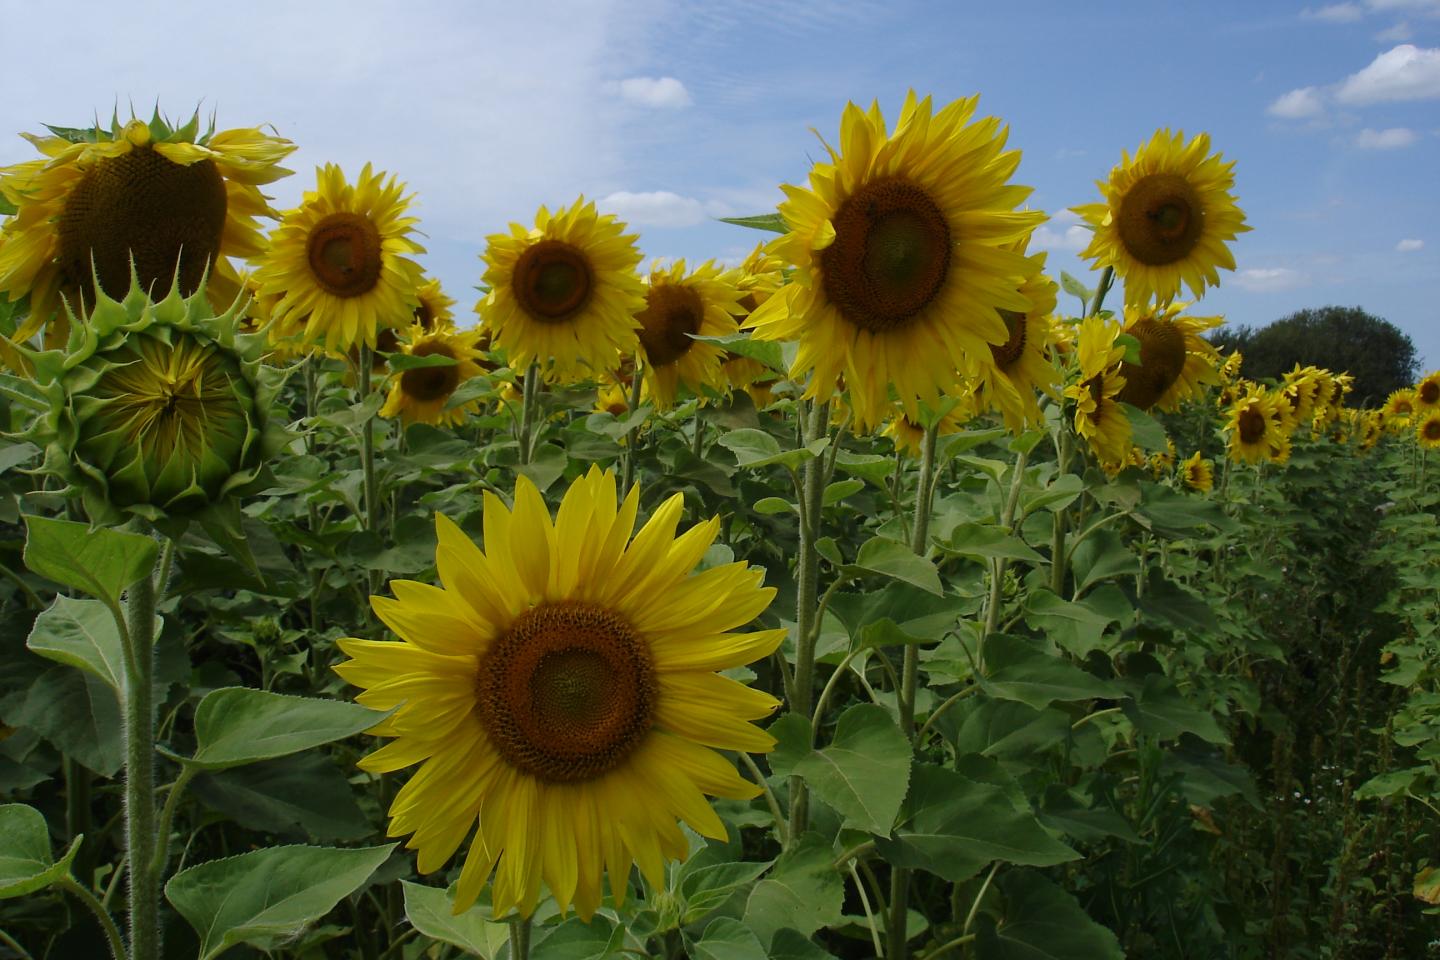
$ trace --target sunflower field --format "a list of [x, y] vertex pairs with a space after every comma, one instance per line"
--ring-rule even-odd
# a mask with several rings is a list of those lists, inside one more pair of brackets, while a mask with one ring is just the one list
[[636, 234], [581, 196], [511, 225], [478, 248], [476, 318], [422, 271], [413, 198], [394, 172], [323, 165], [297, 208], [277, 211], [266, 194], [295, 145], [267, 129], [137, 118], [28, 136], [38, 155], [0, 172], [0, 957], [9, 960], [588, 958], [1054, 960], [1440, 957], [1440, 490], [1426, 463], [1440, 443], [1440, 371], [1372, 410], [1347, 404], [1348, 374], [1307, 366], [1259, 383], [1203, 336], [1224, 321], [1203, 309], [1246, 225], [1229, 162], [1207, 137], [1161, 129], [1120, 158], [1084, 207], [1095, 286], [1047, 274], [1017, 152], [974, 97], [943, 104], [911, 93], [893, 118], [849, 103], [821, 159], [786, 185], [779, 210], [731, 221], [761, 240], [742, 264], [643, 262]]

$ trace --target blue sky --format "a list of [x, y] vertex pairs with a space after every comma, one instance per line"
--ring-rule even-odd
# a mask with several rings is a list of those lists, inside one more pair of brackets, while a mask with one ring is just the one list
[[1030, 204], [1053, 215], [1036, 242], [1051, 251], [1051, 267], [1094, 281], [1075, 253], [1085, 238], [1065, 208], [1098, 197], [1094, 182], [1162, 125], [1205, 132], [1236, 166], [1236, 193], [1253, 229], [1233, 246], [1239, 267], [1200, 306], [1235, 323], [1261, 325], [1302, 307], [1356, 304], [1399, 325], [1413, 338], [1428, 368], [1440, 365], [1440, 0], [1348, 0], [1334, 4], [971, 2], [612, 0], [510, 3], [467, 2], [251, 4], [33, 3], [0, 0], [8, 23], [26, 22], [25, 41], [7, 49], [7, 91], [0, 109], [0, 164], [34, 156], [27, 142], [2, 133], [81, 123], [118, 102], [180, 114], [199, 102], [225, 127], [270, 123], [301, 146], [289, 164], [297, 174], [272, 187], [279, 207], [296, 203], [318, 163], [339, 162], [352, 176], [366, 160], [400, 175], [418, 195], [426, 265], [468, 310], [486, 235], [582, 193], [631, 222], [648, 256], [738, 261], [760, 236], [712, 219], [773, 210], [781, 182], [802, 182], [819, 146], [811, 127], [833, 141], [845, 100], [877, 101], [891, 118], [909, 87], [942, 102], [979, 92], [981, 113], [1001, 116], [1024, 157], [1016, 180], [1036, 188]]

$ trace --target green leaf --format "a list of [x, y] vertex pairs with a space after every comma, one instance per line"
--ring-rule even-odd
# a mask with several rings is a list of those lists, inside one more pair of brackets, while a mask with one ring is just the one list
[[756, 884], [746, 904], [744, 920], [767, 949], [777, 931], [788, 927], [806, 936], [843, 918], [844, 883], [833, 865], [835, 854], [829, 841], [814, 832], [805, 834], [778, 859], [770, 876]]
[[1124, 349], [1123, 361], [1138, 366], [1142, 365], [1141, 350], [1142, 345], [1136, 337], [1130, 334], [1120, 333], [1115, 339], [1115, 343]]
[[19, 897], [41, 890], [68, 876], [72, 862], [78, 852], [83, 837], [77, 836], [64, 856], [58, 862], [53, 859], [48, 828], [44, 816], [37, 810], [25, 804], [0, 804], [0, 899]]
[[212, 691], [203, 698], [196, 710], [194, 723], [197, 745], [194, 757], [182, 761], [188, 765], [207, 770], [217, 770], [284, 756], [350, 736], [377, 724], [386, 714], [343, 701], [283, 695], [249, 688], [231, 687]]
[[775, 933], [770, 944], [769, 960], [835, 960], [832, 954], [818, 946], [808, 937], [793, 929], [783, 928]]
[[856, 570], [877, 574], [914, 585], [938, 596], [943, 595], [944, 591], [938, 572], [932, 562], [916, 554], [907, 544], [882, 536], [876, 536], [868, 540], [860, 547], [852, 567]]
[[942, 547], [946, 552], [981, 559], [1003, 558], [1039, 564], [1045, 562], [1045, 558], [1020, 539], [1008, 533], [1000, 526], [971, 522], [958, 524]]
[[1062, 290], [1080, 299], [1082, 303], [1087, 305], [1095, 293], [1075, 277], [1066, 272], [1062, 271], [1060, 275]]
[[776, 497], [767, 497], [757, 500], [751, 507], [757, 513], [763, 515], [774, 515], [797, 512], [796, 506], [784, 498]]
[[811, 725], [808, 717], [792, 712], [778, 717], [766, 730], [776, 741], [775, 748], [765, 756], [772, 773], [777, 776], [793, 776], [799, 763], [811, 753]]
[[857, 477], [846, 480], [833, 482], [829, 484], [823, 492], [822, 505], [827, 506], [835, 504], [864, 489], [865, 482]]
[[90, 528], [87, 524], [28, 515], [23, 516], [28, 531], [22, 559], [30, 570], [55, 582], [80, 590], [110, 605], [117, 605], [123, 592], [153, 570], [158, 552], [158, 543], [151, 537], [104, 528]]
[[1020, 513], [1025, 516], [1038, 509], [1044, 508], [1055, 512], [1068, 506], [1084, 491], [1084, 481], [1079, 475], [1066, 473], [1057, 477], [1046, 486], [1038, 490], [1031, 490], [1022, 492], [1020, 503]]
[[1218, 623], [1208, 602], [1185, 588], [1167, 579], [1162, 569], [1158, 565], [1150, 570], [1145, 592], [1139, 601], [1139, 609], [1142, 616], [1166, 623], [1179, 630], [1195, 633], [1212, 633], [1218, 629]]
[[588, 923], [575, 917], [565, 921], [546, 934], [541, 930], [531, 947], [530, 960], [599, 960], [619, 954], [624, 938], [624, 928], [616, 925], [603, 915], [597, 915]]
[[458, 362], [456, 358], [440, 354], [414, 355], [396, 352], [385, 355], [386, 364], [392, 372], [401, 373], [410, 370], [437, 367], [455, 366]]
[[66, 755], [102, 777], [113, 777], [124, 764], [124, 750], [121, 736], [122, 720], [118, 694], [105, 681], [91, 673], [57, 665], [49, 669], [30, 685], [21, 708], [6, 718], [12, 725], [32, 728]]
[[841, 814], [846, 826], [875, 833], [889, 834], [905, 796], [910, 771], [911, 745], [887, 709], [873, 704], [855, 704], [841, 714], [832, 744], [803, 758], [795, 767], [795, 772], [804, 778], [816, 796]]
[[1168, 449], [1168, 437], [1162, 425], [1150, 414], [1130, 404], [1121, 404], [1131, 425], [1133, 443], [1147, 452], [1160, 452]]
[[1405, 795], [1419, 778], [1428, 772], [1427, 767], [1413, 767], [1408, 769], [1388, 771], [1373, 777], [1355, 790], [1354, 797], [1358, 799], [1375, 799]]
[[1056, 701], [1071, 701], [1113, 697], [1119, 692], [1112, 684], [1083, 670], [1061, 655], [1044, 650], [1036, 640], [1005, 634], [994, 634], [986, 639], [984, 647], [985, 676], [981, 682], [987, 692], [996, 697], [1022, 702], [1041, 710]]
[[828, 438], [821, 438], [804, 448], [783, 450], [777, 440], [767, 432], [752, 428], [744, 428], [723, 433], [717, 440], [720, 444], [735, 453], [738, 467], [759, 467], [779, 464], [791, 469], [798, 467], [801, 463], [818, 455], [828, 443]]
[[998, 884], [1004, 896], [1005, 906], [1002, 919], [998, 922], [987, 915], [980, 916], [977, 943], [979, 960], [1126, 960], [1115, 933], [1091, 919], [1070, 894], [1033, 871], [1004, 873]]
[[786, 369], [780, 343], [775, 341], [758, 340], [748, 333], [744, 332], [717, 337], [709, 336], [691, 335], [692, 339], [719, 346], [732, 353], [758, 361], [778, 373], [785, 373]]
[[27, 647], [40, 656], [89, 672], [105, 682], [118, 694], [123, 688], [125, 680], [124, 654], [122, 640], [110, 609], [99, 601], [57, 596], [54, 602], [37, 617], [26, 641]]
[[1178, 739], [1183, 733], [1192, 733], [1211, 743], [1227, 745], [1230, 741], [1212, 714], [1189, 703], [1170, 678], [1162, 674], [1148, 674], [1138, 684], [1134, 679], [1127, 682], [1133, 697], [1122, 704], [1125, 714], [1138, 730], [1161, 739]]
[[702, 937], [691, 945], [689, 955], [697, 960], [768, 960], [767, 950], [748, 926], [739, 920], [728, 917], [720, 917], [711, 922], [706, 928]]
[[1071, 732], [1071, 717], [1059, 709], [1039, 710], [1017, 701], [976, 698], [963, 708], [963, 718], [955, 737], [957, 754], [973, 753], [1004, 760], [1023, 760], [1066, 741]]
[[358, 840], [374, 834], [372, 828], [355, 800], [354, 789], [329, 756], [322, 752], [313, 752], [261, 762], [247, 767], [202, 774], [190, 788], [195, 797], [211, 808], [250, 830], [296, 837], [308, 836], [323, 842]]
[[453, 914], [453, 891], [412, 882], [401, 879], [406, 917], [413, 927], [427, 937], [453, 945], [487, 960], [497, 955], [499, 949], [509, 941], [509, 924], [489, 921], [481, 909], [471, 907], [457, 916]]
[[1023, 610], [1026, 624], [1040, 633], [1050, 638], [1072, 655], [1081, 659], [1102, 646], [1102, 636], [1114, 618], [1092, 605], [1093, 594], [1075, 602], [1065, 600], [1046, 589], [1033, 589], [1026, 598]]
[[1139, 562], [1117, 533], [1109, 529], [1100, 529], [1091, 535], [1075, 549], [1071, 565], [1076, 585], [1075, 596], [1078, 597], [1095, 584], [1106, 579], [1122, 576], [1132, 576], [1139, 573]]
[[1049, 866], [1078, 859], [1080, 855], [1045, 831], [1031, 811], [1017, 809], [1005, 787], [972, 779], [959, 772], [932, 765], [915, 765], [903, 823], [891, 837], [876, 838], [878, 852], [892, 865], [926, 870], [954, 883], [969, 879], [993, 860], [1032, 866]]
[[274, 948], [329, 912], [343, 898], [360, 888], [394, 849], [395, 843], [366, 848], [342, 849], [300, 846], [271, 847], [191, 867], [173, 876], [164, 889], [167, 899], [197, 932], [201, 941], [199, 960], [208, 960], [243, 942], [267, 950]]
[[708, 865], [685, 875], [678, 888], [682, 903], [681, 922], [686, 925], [698, 921], [706, 914], [722, 905], [741, 888], [753, 883], [772, 865], [773, 860], [759, 862], [751, 861], [725, 862]]
[[718, 218], [721, 222], [754, 229], [783, 234], [788, 233], [789, 229], [780, 214], [776, 212], [744, 217], [736, 217]]

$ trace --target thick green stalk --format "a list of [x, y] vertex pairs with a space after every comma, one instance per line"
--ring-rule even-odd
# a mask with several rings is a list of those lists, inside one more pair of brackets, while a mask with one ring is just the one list
[[520, 465], [526, 465], [530, 463], [533, 451], [533, 435], [538, 395], [539, 369], [538, 364], [532, 363], [526, 373], [523, 386], [520, 431], [518, 439]]
[[57, 884], [59, 888], [71, 894], [81, 901], [96, 917], [106, 936], [113, 960], [126, 960], [126, 952], [120, 932], [102, 903], [84, 886], [67, 875]]
[[[378, 533], [380, 501], [375, 466], [374, 435], [374, 418], [372, 414], [362, 425], [362, 449], [364, 530]], [[358, 379], [360, 399], [362, 403], [370, 398], [372, 386], [372, 348], [362, 344], [359, 350], [359, 362]], [[367, 580], [370, 594], [378, 592], [382, 578], [382, 571], [370, 571]]]
[[158, 920], [159, 879], [152, 866], [156, 839], [156, 812], [154, 800], [154, 748], [155, 714], [153, 696], [154, 630], [156, 597], [154, 580], [148, 574], [127, 591], [127, 632], [132, 654], [124, 697], [126, 766], [125, 801], [126, 846], [130, 862], [130, 960], [160, 960], [160, 930]]
[[[990, 590], [987, 604], [985, 629], [981, 636], [982, 656], [976, 659], [983, 659], [983, 642], [997, 627], [999, 617], [1002, 583], [1008, 566], [1006, 558], [1001, 557], [992, 561]], [[1007, 534], [1013, 533], [1014, 517], [1022, 487], [1027, 459], [1026, 453], [1022, 451], [1018, 454], [1013, 469], [1010, 489], [1002, 509], [1000, 524]]]
[[[625, 447], [622, 456], [622, 473], [621, 496], [627, 496], [634, 480], [635, 464], [635, 450], [640, 424], [636, 423], [626, 434]], [[630, 416], [639, 408], [643, 384], [642, 360], [637, 356], [635, 360], [632, 382], [629, 394], [626, 415]]]
[[[917, 483], [911, 545], [915, 553], [923, 558], [928, 554], [929, 543], [928, 536], [935, 471], [935, 450], [939, 424], [938, 418], [924, 433]], [[908, 954], [907, 919], [910, 870], [897, 867], [892, 870], [889, 904], [887, 957], [893, 960], [905, 960]], [[897, 703], [902, 731], [910, 738], [915, 734], [914, 718], [919, 656], [918, 645], [908, 644], [904, 649], [900, 688], [897, 692]]]
[[510, 960], [528, 960], [530, 951], [531, 929], [531, 922], [529, 917], [521, 918], [517, 917], [510, 920]]
[[[818, 597], [819, 555], [816, 546], [819, 537], [824, 487], [823, 464], [815, 457], [803, 463], [800, 487], [800, 531], [797, 564], [796, 660], [791, 711], [808, 718], [812, 705]], [[800, 777], [792, 777], [790, 784], [790, 838], [795, 841], [804, 831], [808, 822], [808, 794]], [[813, 404], [805, 416], [802, 442], [807, 445], [827, 433], [829, 406], [828, 402]]]
[[[1054, 510], [1051, 549], [1051, 591], [1062, 598], [1067, 570], [1066, 531], [1066, 512], [1064, 508]], [[1059, 427], [1060, 437], [1059, 441], [1057, 479], [1068, 471], [1073, 451], [1073, 436], [1063, 421]]]

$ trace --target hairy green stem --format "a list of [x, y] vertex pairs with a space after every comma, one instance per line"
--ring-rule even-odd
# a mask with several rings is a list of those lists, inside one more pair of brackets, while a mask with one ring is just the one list
[[[361, 427], [363, 484], [364, 529], [373, 533], [379, 533], [379, 494], [375, 466], [374, 435], [374, 424], [375, 416], [367, 417]], [[362, 344], [359, 349], [358, 372], [359, 395], [362, 403], [370, 399], [373, 348]], [[382, 579], [382, 571], [375, 570], [368, 573], [367, 580], [370, 594], [377, 593]]]
[[[1062, 598], [1067, 569], [1066, 539], [1066, 512], [1063, 507], [1054, 510], [1051, 549], [1051, 591]], [[1062, 420], [1059, 429], [1060, 437], [1057, 453], [1057, 479], [1067, 473], [1073, 452], [1073, 436]]]
[[[823, 465], [815, 457], [804, 461], [800, 491], [800, 523], [797, 567], [796, 660], [793, 685], [794, 697], [790, 705], [791, 712], [808, 717], [812, 708], [812, 693], [815, 658], [819, 555], [816, 546], [819, 537], [824, 491]], [[790, 839], [798, 839], [808, 825], [808, 797], [803, 780], [797, 776], [790, 780]], [[828, 433], [829, 402], [812, 404], [804, 418], [802, 444], [807, 445]]]
[[[1003, 580], [1008, 567], [1008, 558], [998, 557], [991, 561], [991, 577], [984, 630], [980, 638], [980, 647], [977, 658], [983, 665], [984, 659], [984, 644], [989, 635], [995, 632], [999, 618]], [[1013, 533], [1014, 517], [1023, 483], [1027, 456], [1023, 451], [1018, 454], [1014, 465], [1010, 488], [1002, 509], [1000, 524], [1007, 534]]]
[[[641, 424], [636, 422], [627, 432], [625, 446], [622, 456], [622, 475], [621, 496], [627, 496], [633, 483], [635, 468], [635, 446]], [[642, 360], [637, 355], [628, 400], [626, 415], [631, 416], [639, 408], [643, 384]]]
[[1087, 312], [1087, 316], [1093, 316], [1099, 313], [1107, 294], [1113, 285], [1114, 277], [1114, 266], [1107, 266], [1102, 274], [1095, 296]]
[[156, 812], [154, 800], [154, 750], [155, 712], [153, 694], [155, 580], [147, 574], [127, 591], [128, 637], [132, 652], [124, 697], [126, 767], [125, 800], [126, 845], [130, 859], [130, 960], [160, 960], [160, 930], [158, 920], [158, 877], [152, 866], [156, 839]]
[[174, 814], [180, 798], [188, 784], [198, 771], [195, 767], [185, 766], [169, 789], [161, 811], [156, 838], [156, 850], [153, 868], [158, 882], [163, 875], [168, 859], [168, 845]]
[[515, 917], [510, 920], [510, 960], [528, 960], [530, 951], [531, 929], [531, 921], [529, 917]]
[[526, 373], [523, 386], [521, 423], [518, 440], [520, 465], [529, 465], [533, 452], [533, 434], [535, 426], [536, 407], [538, 395], [539, 368], [538, 363], [532, 363]]
[[120, 932], [106, 909], [90, 890], [67, 875], [56, 884], [60, 889], [76, 897], [95, 915], [105, 934], [113, 960], [126, 960], [126, 951]]

